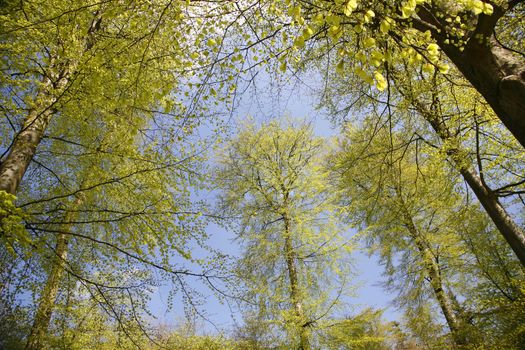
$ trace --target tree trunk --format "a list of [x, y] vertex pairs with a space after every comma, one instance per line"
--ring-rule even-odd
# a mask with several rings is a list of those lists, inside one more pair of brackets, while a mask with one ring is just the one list
[[[462, 176], [474, 193], [493, 222], [525, 268], [525, 233], [514, 221], [507, 212], [491, 189], [484, 183], [478, 173], [470, 166], [465, 164], [463, 157], [464, 152], [457, 146], [448, 149], [447, 154], [449, 155]], [[418, 110], [431, 125], [442, 141], [451, 144], [458, 145], [452, 138], [441, 121], [420, 103], [418, 101], [414, 101]]]
[[487, 43], [481, 44], [477, 38], [473, 37], [462, 51], [454, 46], [438, 41], [443, 50], [464, 76], [487, 101], [502, 122], [524, 148], [525, 146], [525, 60], [516, 56], [513, 52], [500, 45], [492, 34]]
[[494, 223], [523, 265], [525, 268], [525, 233], [513, 220], [506, 211], [499, 201], [497, 197], [483, 182], [477, 173], [474, 169], [460, 168], [460, 173], [471, 188]]
[[54, 305], [65, 270], [68, 246], [68, 238], [66, 234], [58, 234], [55, 251], [56, 257], [51, 270], [47, 278], [46, 284], [42, 292], [29, 337], [28, 338], [25, 349], [28, 350], [38, 350], [42, 349], [43, 341], [44, 337], [47, 332], [49, 326]]
[[59, 57], [55, 56], [51, 57], [49, 65], [42, 80], [42, 85], [37, 93], [34, 101], [34, 105], [29, 112], [25, 120], [21, 131], [16, 135], [7, 157], [0, 164], [0, 191], [3, 190], [11, 194], [16, 194], [19, 185], [25, 173], [35, 154], [36, 149], [40, 142], [55, 112], [54, 107], [58, 100], [65, 90], [70, 81], [71, 77], [77, 69], [80, 57], [94, 45], [94, 34], [99, 28], [102, 20], [97, 11], [84, 40], [84, 46], [76, 60], [68, 60], [61, 62]]
[[[494, 31], [499, 20], [522, 1], [516, 0], [510, 0], [499, 4], [493, 2], [493, 11], [492, 15], [480, 14], [470, 19], [476, 22], [475, 28], [467, 34], [463, 39], [468, 41], [464, 47], [459, 47], [450, 41], [450, 29], [448, 24], [435, 16], [436, 7], [430, 8], [425, 5], [418, 7], [418, 15], [424, 22], [415, 22], [415, 28], [423, 33], [429, 30], [439, 46], [464, 76], [485, 99], [505, 126], [511, 132], [521, 145], [525, 148], [525, 58], [500, 44], [494, 35]], [[447, 12], [447, 6], [454, 4], [445, 2], [438, 11]]]
[[290, 296], [294, 309], [296, 320], [296, 326], [298, 329], [300, 337], [300, 341], [299, 350], [310, 350], [310, 342], [306, 319], [305, 317], [300, 294], [297, 271], [295, 261], [297, 257], [293, 248], [291, 233], [291, 225], [290, 220], [286, 214], [283, 215], [284, 227], [284, 237], [285, 241], [284, 248], [284, 252], [287, 265], [290, 287]]
[[[403, 222], [409, 233], [421, 257], [428, 278], [435, 297], [445, 318], [451, 332], [456, 345], [467, 345], [468, 341], [462, 334], [462, 330], [461, 323], [454, 311], [453, 302], [449, 294], [447, 294], [444, 288], [439, 265], [437, 259], [430, 249], [425, 239], [421, 234], [415, 225], [402, 197], [400, 189], [396, 187], [396, 192], [400, 205], [402, 218]], [[453, 292], [449, 291], [450, 295]]]
[[54, 306], [60, 287], [61, 282], [64, 275], [67, 261], [69, 237], [67, 233], [71, 228], [71, 222], [75, 215], [74, 211], [83, 203], [82, 194], [79, 194], [72, 207], [64, 216], [64, 223], [61, 228], [64, 233], [57, 234], [57, 239], [52, 267], [47, 278], [46, 284], [42, 292], [29, 337], [28, 338], [25, 349], [28, 350], [42, 350], [44, 337], [49, 327]]
[[[19, 185], [22, 178], [33, 158], [36, 148], [41, 140], [54, 112], [53, 105], [58, 100], [51, 91], [53, 84], [49, 78], [45, 77], [35, 100], [35, 105], [28, 114], [25, 120], [21, 131], [16, 135], [10, 151], [5, 159], [0, 165], [0, 189], [12, 194], [16, 194]], [[67, 79], [62, 84], [67, 84]]]

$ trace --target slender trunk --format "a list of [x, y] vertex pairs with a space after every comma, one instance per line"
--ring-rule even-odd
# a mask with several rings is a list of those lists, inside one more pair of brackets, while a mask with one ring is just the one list
[[[525, 267], [525, 233], [514, 221], [503, 207], [494, 193], [482, 180], [478, 173], [469, 165], [465, 164], [462, 149], [458, 146], [448, 148], [447, 153], [451, 158], [462, 176], [474, 193], [493, 222], [523, 265]], [[431, 112], [424, 108], [421, 104], [416, 102], [418, 110], [431, 125], [434, 130], [443, 141], [449, 144], [456, 144], [442, 123]]]
[[54, 305], [65, 270], [68, 247], [68, 237], [64, 234], [58, 234], [55, 251], [56, 257], [51, 270], [47, 278], [46, 284], [42, 292], [31, 330], [25, 348], [27, 350], [37, 350], [42, 349], [43, 340], [49, 326]]
[[304, 311], [302, 307], [302, 302], [299, 287], [298, 276], [295, 262], [296, 260], [296, 255], [293, 247], [291, 233], [291, 225], [289, 217], [285, 214], [283, 215], [284, 227], [284, 240], [285, 238], [284, 250], [287, 266], [290, 285], [290, 296], [294, 309], [296, 320], [296, 325], [298, 329], [300, 337], [300, 343], [299, 350], [310, 350], [310, 343], [309, 334], [306, 322]]
[[476, 38], [472, 38], [462, 52], [456, 46], [439, 43], [443, 50], [464, 76], [485, 99], [505, 126], [510, 131], [523, 147], [525, 147], [525, 60], [516, 56], [512, 51], [505, 48], [497, 42], [493, 35], [489, 40], [483, 44]]
[[71, 228], [71, 222], [74, 218], [76, 209], [83, 203], [81, 193], [72, 205], [72, 208], [64, 216], [64, 224], [60, 226], [64, 233], [58, 233], [57, 238], [52, 267], [50, 271], [44, 288], [42, 292], [31, 330], [25, 348], [27, 350], [42, 350], [44, 337], [48, 330], [55, 303], [60, 287], [61, 282], [64, 275], [67, 261], [69, 238], [67, 233]]
[[506, 211], [499, 201], [497, 197], [483, 182], [478, 174], [472, 169], [466, 169], [464, 168], [459, 171], [467, 183], [471, 188], [494, 223], [523, 265], [525, 268], [525, 233], [513, 220]]
[[453, 300], [455, 296], [451, 298], [452, 292], [447, 293], [444, 288], [439, 265], [437, 259], [430, 249], [425, 239], [421, 234], [415, 225], [402, 197], [398, 187], [396, 190], [401, 209], [402, 219], [420, 255], [428, 278], [435, 297], [445, 318], [451, 332], [456, 345], [465, 345], [469, 343], [461, 333], [461, 324], [454, 310]]

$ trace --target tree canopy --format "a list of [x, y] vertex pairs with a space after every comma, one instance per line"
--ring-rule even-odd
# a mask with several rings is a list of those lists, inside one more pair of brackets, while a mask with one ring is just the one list
[[[525, 91], [524, 2], [520, 0], [330, 0], [288, 0], [198, 1], [142, 0], [74, 1], [0, 0], [0, 347], [8, 349], [406, 349], [522, 349], [525, 345]], [[367, 254], [377, 258], [385, 295], [393, 295], [394, 316], [375, 305], [356, 305], [359, 292], [355, 262]], [[308, 86], [312, 96], [288, 96], [289, 101], [310, 100], [318, 117], [307, 116], [305, 105], [291, 111], [274, 107], [282, 92], [294, 85]], [[223, 327], [213, 322], [213, 298], [231, 312], [231, 322]], [[159, 318], [161, 298], [169, 316], [185, 317], [166, 326]], [[247, 98], [258, 110], [242, 110]]]

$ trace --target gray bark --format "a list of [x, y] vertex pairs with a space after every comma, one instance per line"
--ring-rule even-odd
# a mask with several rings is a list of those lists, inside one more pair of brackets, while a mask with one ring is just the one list
[[284, 238], [285, 242], [284, 247], [284, 251], [287, 267], [290, 285], [290, 296], [294, 309], [295, 315], [298, 321], [296, 325], [298, 329], [300, 337], [300, 344], [299, 350], [310, 350], [311, 346], [310, 344], [309, 333], [307, 328], [306, 321], [301, 299], [296, 264], [296, 255], [293, 247], [291, 233], [291, 225], [290, 220], [286, 214], [283, 215], [284, 227]]
[[[495, 225], [524, 267], [525, 265], [525, 233], [514, 221], [500, 202], [494, 193], [482, 180], [479, 174], [470, 165], [466, 164], [463, 158], [464, 152], [457, 146], [448, 148], [447, 153], [451, 158], [461, 175], [472, 190]], [[418, 110], [431, 125], [434, 130], [443, 141], [449, 144], [456, 144], [446, 129], [445, 125], [434, 115], [417, 101], [414, 101]]]
[[[44, 338], [49, 327], [53, 310], [63, 277], [66, 270], [67, 259], [68, 253], [69, 235], [66, 233], [70, 231], [72, 225], [70, 223], [73, 219], [75, 215], [75, 211], [70, 209], [64, 216], [64, 220], [65, 224], [61, 225], [61, 230], [64, 232], [58, 234], [55, 248], [52, 267], [47, 278], [45, 286], [41, 294], [38, 306], [33, 323], [25, 348], [27, 350], [40, 350], [43, 348]], [[72, 206], [73, 209], [77, 209], [82, 203], [82, 194], [79, 194]]]
[[3, 190], [11, 194], [16, 194], [19, 185], [35, 154], [37, 148], [55, 112], [55, 105], [66, 88], [70, 81], [71, 77], [77, 69], [79, 58], [94, 45], [94, 33], [100, 28], [101, 18], [97, 11], [84, 40], [84, 47], [82, 52], [79, 52], [79, 57], [75, 60], [68, 60], [65, 62], [60, 62], [60, 57], [55, 56], [50, 59], [49, 65], [42, 80], [42, 86], [35, 97], [34, 106], [29, 112], [24, 122], [21, 130], [15, 137], [13, 143], [7, 156], [0, 164], [0, 191]]
[[457, 47], [441, 43], [442, 49], [465, 77], [487, 101], [502, 122], [524, 148], [525, 146], [525, 60], [499, 44], [493, 35], [485, 43], [481, 43], [477, 40], [471, 39], [462, 53]]
[[[15, 137], [14, 141], [6, 158], [0, 165], [0, 189], [12, 194], [16, 194], [20, 182], [34, 156], [35, 152], [54, 113], [53, 106], [56, 102], [57, 98], [55, 94], [51, 92], [53, 84], [49, 77], [45, 77], [43, 81], [41, 89], [36, 96], [35, 105], [28, 114], [25, 120], [21, 130]], [[66, 77], [59, 80], [60, 86], [65, 86], [68, 80]]]
[[452, 292], [447, 293], [444, 288], [443, 282], [439, 265], [437, 260], [427, 243], [424, 237], [419, 231], [414, 223], [411, 215], [408, 210], [402, 197], [400, 189], [396, 188], [397, 195], [401, 210], [402, 220], [420, 255], [426, 274], [435, 297], [450, 329], [456, 345], [466, 345], [468, 342], [462, 333], [462, 324], [454, 310]]

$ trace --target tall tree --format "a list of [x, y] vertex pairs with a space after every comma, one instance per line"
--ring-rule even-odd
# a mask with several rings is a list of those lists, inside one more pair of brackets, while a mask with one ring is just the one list
[[[339, 170], [343, 175], [340, 187], [347, 189], [348, 202], [352, 203], [352, 208], [356, 208], [357, 217], [361, 218], [363, 227], [370, 231], [369, 240], [376, 243], [380, 248], [381, 255], [390, 271], [408, 275], [406, 280], [395, 282], [399, 290], [403, 284], [415, 280], [414, 288], [417, 292], [411, 297], [417, 300], [421, 298], [423, 280], [427, 280], [431, 291], [444, 316], [457, 345], [465, 345], [466, 341], [460, 334], [462, 326], [459, 315], [454, 310], [452, 291], [446, 288], [446, 278], [443, 274], [444, 264], [451, 264], [447, 260], [455, 257], [439, 247], [445, 238], [437, 239], [440, 233], [444, 234], [451, 229], [442, 227], [449, 218], [440, 218], [443, 209], [450, 198], [440, 199], [439, 187], [448, 186], [441, 175], [436, 182], [424, 178], [430, 173], [420, 162], [416, 168], [408, 168], [412, 157], [408, 148], [397, 140], [388, 143], [388, 133], [379, 131], [375, 138], [369, 142], [365, 140], [371, 135], [360, 129], [350, 136], [340, 153]], [[421, 195], [432, 191], [431, 186], [436, 194], [432, 202], [428, 202]], [[395, 259], [399, 253], [402, 262], [395, 268]], [[415, 189], [406, 185], [415, 181]], [[402, 294], [409, 294], [410, 289], [405, 289]], [[457, 206], [449, 202], [450, 207]]]
[[322, 140], [314, 137], [308, 125], [290, 125], [283, 127], [276, 121], [257, 127], [251, 124], [243, 127], [235, 139], [227, 144], [221, 155], [219, 168], [216, 174], [218, 187], [222, 190], [221, 203], [226, 210], [240, 217], [239, 239], [243, 242], [243, 256], [239, 263], [239, 275], [249, 289], [247, 295], [256, 304], [264, 305], [269, 319], [282, 324], [291, 336], [288, 347], [306, 350], [315, 347], [314, 329], [322, 328], [322, 322], [341, 301], [337, 295], [346, 292], [345, 260], [351, 245], [343, 234], [343, 227], [337, 219], [337, 211], [333, 201], [333, 193], [330, 189], [326, 172], [321, 168]]
[[[420, 140], [410, 137], [411, 133], [382, 127], [373, 121], [360, 128], [349, 130], [336, 162], [340, 175], [340, 187], [344, 189], [343, 202], [347, 203], [351, 219], [360, 224], [372, 250], [379, 252], [386, 266], [386, 272], [390, 276], [389, 285], [399, 293], [398, 302], [411, 310], [409, 319], [420, 317], [427, 308], [423, 303], [427, 293], [431, 293], [447, 324], [455, 344], [461, 346], [483, 342], [482, 336], [486, 331], [479, 328], [483, 306], [477, 302], [465, 303], [459, 300], [475, 300], [475, 287], [491, 281], [477, 271], [466, 269], [472, 258], [484, 259], [479, 251], [472, 250], [463, 240], [470, 236], [489, 244], [486, 237], [480, 236], [479, 232], [486, 223], [483, 216], [476, 207], [465, 203], [462, 196], [457, 194], [453, 169], [444, 170], [438, 153], [431, 147], [419, 144]], [[515, 271], [510, 284], [514, 300], [508, 302], [516, 308], [520, 303], [519, 281], [523, 278], [519, 268], [514, 267]], [[516, 348], [516, 338], [509, 338], [509, 342]], [[441, 341], [435, 333], [433, 341]], [[506, 261], [501, 268], [508, 266]]]
[[[7, 2], [0, 29], [3, 46], [1, 83], [3, 87], [1, 101], [4, 118], [2, 127], [6, 129], [2, 139], [3, 152], [0, 167], [0, 190], [14, 195], [50, 125], [54, 123], [69, 125], [73, 120], [86, 121], [82, 133], [98, 132], [88, 126], [105, 127], [109, 129], [125, 128], [130, 136], [119, 142], [128, 142], [143, 124], [139, 119], [146, 118], [151, 121], [160, 116], [175, 119], [195, 117], [195, 105], [181, 113], [181, 100], [185, 93], [191, 97], [190, 91], [181, 91], [181, 80], [190, 70], [208, 62], [207, 58], [196, 60], [203, 45], [195, 45], [209, 36], [208, 21], [196, 23], [188, 14], [198, 17], [201, 10], [184, 2], [164, 1], [131, 1], [99, 3], [86, 0], [73, 5], [67, 1], [58, 0], [45, 3], [30, 1], [19, 3]], [[199, 94], [206, 94], [205, 88], [199, 88]], [[193, 123], [189, 123], [186, 130], [191, 130]], [[94, 118], [99, 123], [87, 123]], [[193, 72], [193, 79], [201, 73]], [[214, 20], [211, 10], [208, 17]]]
[[[338, 72], [354, 70], [369, 84], [376, 85], [379, 90], [384, 90], [388, 84], [385, 78], [389, 66], [395, 66], [401, 57], [412, 56], [411, 64], [428, 69], [436, 68], [443, 72], [448, 70], [447, 62], [438, 58], [440, 49], [477, 91], [485, 98], [499, 118], [521, 144], [525, 148], [525, 81], [524, 77], [525, 63], [523, 56], [522, 35], [518, 18], [523, 14], [523, 4], [521, 0], [498, 1], [469, 0], [456, 2], [423, 0], [375, 1], [342, 0], [328, 1], [277, 0], [269, 2], [268, 11], [272, 14], [273, 28], [284, 32], [282, 50], [270, 50], [269, 57], [279, 56], [286, 71], [285, 61], [298, 61], [305, 65], [330, 51], [339, 51]], [[517, 44], [514, 48], [507, 46], [505, 42]]]
[[[207, 104], [196, 106], [192, 100], [185, 106], [179, 101], [193, 98], [192, 86], [181, 92], [180, 85], [190, 70], [208, 62], [204, 55], [197, 61], [199, 42], [212, 35], [206, 26], [214, 19], [214, 11], [208, 11], [204, 21], [197, 21], [187, 15], [201, 16], [200, 7], [172, 1], [69, 2], [58, 1], [47, 2], [2, 2], [0, 33], [3, 47], [1, 80], [2, 122], [0, 181], [2, 241], [15, 257], [37, 256], [33, 272], [41, 278], [41, 285], [27, 288], [39, 299], [28, 348], [41, 348], [55, 307], [63, 302], [62, 289], [65, 275], [84, 285], [104, 310], [118, 320], [118, 311], [112, 308], [112, 295], [120, 293], [129, 300], [128, 307], [139, 310], [150, 291], [143, 286], [158, 283], [150, 277], [152, 268], [160, 270], [190, 297], [184, 277], [191, 273], [182, 268], [178, 270], [172, 259], [191, 259], [187, 246], [189, 231], [199, 241], [202, 237], [198, 208], [191, 205], [188, 188], [199, 183], [198, 175], [188, 176], [201, 158], [186, 140], [200, 121], [197, 117]], [[127, 281], [119, 280], [118, 275], [142, 269]], [[25, 186], [19, 187], [24, 174], [30, 174]], [[196, 81], [203, 74], [193, 71], [190, 78]], [[13, 204], [15, 192], [22, 211]], [[202, 85], [197, 94], [208, 94]]]
[[[469, 88], [459, 72], [451, 69], [447, 75], [442, 74], [429, 63], [421, 67], [414, 65], [414, 54], [405, 55], [401, 54], [396, 59], [396, 63], [388, 66], [388, 79], [392, 84], [388, 91], [382, 92], [372, 91], [361, 83], [362, 72], [357, 69], [355, 73], [346, 71], [327, 75], [324, 102], [335, 120], [340, 120], [343, 125], [345, 119], [359, 120], [361, 115], [372, 109], [377, 111], [377, 124], [380, 125], [393, 118], [407, 125], [417, 125], [414, 137], [421, 138], [440, 148], [448, 158], [443, 158], [443, 166], [448, 167], [447, 162], [452, 161], [500, 232], [525, 267], [525, 236], [522, 225], [515, 211], [509, 209], [516, 203], [521, 207], [519, 196], [523, 189], [524, 176], [520, 176], [520, 169], [523, 165], [523, 150], [501, 126], [497, 118], [475, 89]], [[385, 63], [382, 58], [378, 58], [378, 63]], [[338, 59], [335, 52], [330, 58]], [[495, 157], [495, 153], [500, 153], [501, 157]]]
[[[445, 83], [442, 77], [436, 74], [426, 80], [425, 74], [419, 74], [421, 80], [412, 82], [411, 79], [406, 79], [406, 73], [396, 72], [390, 75], [398, 84], [398, 90], [403, 97], [430, 126], [438, 137], [443, 151], [449, 158], [482, 205], [486, 212], [521, 262], [525, 267], [525, 232], [518, 222], [509, 213], [502, 202], [507, 197], [519, 192], [525, 178], [514, 176], [515, 170], [521, 166], [524, 153], [512, 149], [512, 143], [500, 143], [498, 147], [501, 153], [506, 148], [510, 148], [511, 153], [515, 160], [510, 166], [503, 178], [498, 179], [499, 186], [507, 189], [511, 192], [501, 194], [491, 188], [488, 181], [501, 165], [493, 161], [488, 170], [484, 163], [485, 154], [494, 151], [486, 146], [489, 140], [480, 133], [490, 132], [494, 135], [498, 133], [496, 124], [493, 131], [489, 131], [484, 124], [491, 124], [492, 114], [482, 105], [467, 104], [465, 97], [475, 98], [474, 92], [464, 89], [460, 93], [454, 84]], [[471, 112], [477, 114], [472, 122], [465, 120], [458, 120], [460, 115], [467, 113], [470, 107]], [[465, 131], [470, 125], [471, 131]], [[414, 71], [410, 76], [417, 75]], [[477, 165], [478, 170], [473, 166]]]

